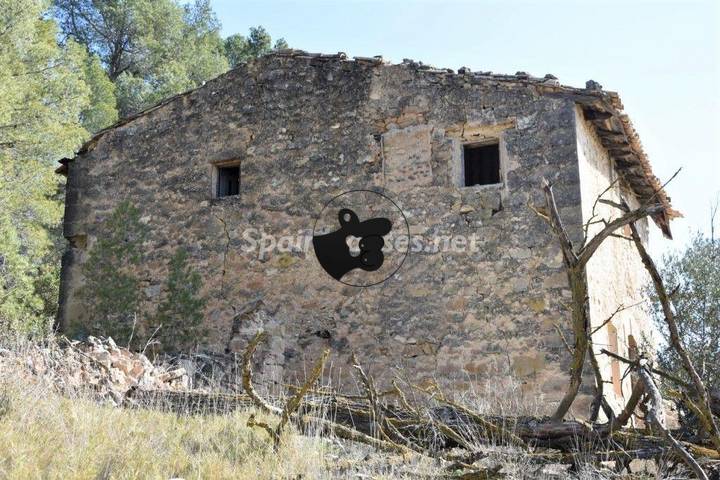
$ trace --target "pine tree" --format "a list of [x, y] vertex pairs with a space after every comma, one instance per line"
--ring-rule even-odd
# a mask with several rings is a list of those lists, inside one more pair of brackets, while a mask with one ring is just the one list
[[[90, 320], [89, 324], [84, 326], [70, 325], [73, 334], [89, 333], [97, 335], [110, 336], [120, 343], [127, 344], [133, 339], [140, 343], [143, 338], [142, 331], [136, 331], [138, 325], [141, 296], [140, 281], [132, 271], [132, 267], [138, 265], [142, 259], [142, 247], [147, 235], [147, 228], [140, 220], [140, 211], [128, 201], [123, 201], [115, 209], [111, 215], [103, 224], [96, 242], [90, 249], [88, 258], [83, 267], [85, 282], [82, 292]], [[90, 327], [85, 331], [79, 330]]]
[[57, 297], [59, 262], [59, 224], [62, 212], [60, 179], [53, 173], [59, 158], [70, 156], [89, 134], [80, 123], [81, 112], [90, 108], [91, 89], [86, 81], [84, 67], [87, 57], [83, 48], [71, 40], [60, 46], [57, 41], [58, 31], [55, 22], [46, 16], [49, 5], [42, 0], [0, 0], [0, 327], [28, 331], [42, 330], [52, 323]]
[[97, 56], [106, 69], [108, 77], [116, 86], [117, 105], [122, 116], [126, 116], [148, 107], [167, 97], [195, 87], [227, 70], [229, 65], [224, 55], [219, 23], [207, 0], [196, 0], [193, 4], [182, 5], [174, 0], [55, 0], [55, 13], [66, 36], [84, 45], [90, 54]]
[[273, 46], [271, 35], [261, 26], [250, 28], [250, 34], [246, 37], [240, 34], [235, 34], [231, 35], [225, 39], [224, 44], [225, 54], [232, 67], [234, 67], [249, 60], [270, 52], [272, 50], [284, 49], [288, 48], [287, 42], [282, 38], [278, 39]]
[[158, 331], [158, 337], [163, 350], [168, 351], [175, 351], [192, 348], [200, 342], [205, 334], [202, 324], [206, 299], [199, 294], [203, 284], [200, 275], [187, 264], [188, 255], [185, 249], [179, 248], [170, 260], [169, 272], [165, 289], [166, 295], [164, 300], [159, 307], [155, 322], [155, 327]]

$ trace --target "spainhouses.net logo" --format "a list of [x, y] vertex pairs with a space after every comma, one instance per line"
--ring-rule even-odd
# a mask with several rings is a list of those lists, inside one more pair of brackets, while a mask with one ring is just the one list
[[[479, 236], [474, 233], [470, 235], [445, 235], [441, 234], [423, 235], [419, 234], [411, 235], [386, 236], [381, 250], [385, 253], [394, 251], [424, 254], [447, 253], [479, 252]], [[263, 229], [253, 228], [248, 228], [243, 230], [241, 237], [241, 251], [260, 260], [266, 260], [274, 254], [283, 253], [306, 254], [313, 251], [313, 235], [311, 230], [302, 230], [293, 235], [275, 235], [266, 233]], [[354, 252], [360, 253], [359, 239], [352, 239], [349, 248]]]

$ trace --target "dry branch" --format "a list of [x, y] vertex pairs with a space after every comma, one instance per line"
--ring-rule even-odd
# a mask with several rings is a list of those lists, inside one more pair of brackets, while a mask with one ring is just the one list
[[594, 347], [592, 340], [592, 334], [590, 334], [588, 341], [588, 356], [592, 367], [595, 380], [595, 395], [591, 407], [590, 421], [595, 422], [598, 418], [601, 407], [607, 418], [612, 421], [614, 417], [614, 412], [607, 402], [604, 395], [604, 382], [598, 360], [595, 354]]
[[634, 413], [644, 393], [644, 387], [642, 381], [636, 381], [632, 387], [631, 396], [628, 400], [623, 410], [611, 423], [611, 431], [616, 431], [626, 426]]
[[255, 414], [251, 414], [248, 419], [247, 426], [251, 428], [256, 427], [263, 428], [273, 441], [274, 449], [278, 446], [280, 441], [280, 437], [275, 429], [274, 429], [264, 422], [257, 421]]
[[255, 390], [252, 381], [252, 358], [259, 343], [268, 336], [265, 332], [259, 331], [249, 343], [243, 357], [242, 372], [242, 382], [244, 390], [258, 408], [264, 412], [277, 415], [282, 415], [283, 411], [279, 408], [272, 405], [260, 397]]
[[619, 218], [610, 222], [587, 243], [581, 250], [578, 255], [578, 265], [581, 267], [585, 265], [599, 247], [612, 233], [626, 225], [629, 225], [643, 218], [663, 212], [663, 205], [651, 205], [649, 206], [642, 206], [637, 209], [629, 211]]
[[532, 209], [546, 220], [554, 233], [558, 238], [562, 252], [572, 296], [572, 328], [574, 336], [574, 344], [572, 348], [572, 359], [570, 365], [570, 380], [566, 392], [552, 417], [557, 421], [561, 421], [569, 410], [577, 395], [581, 386], [585, 358], [589, 343], [589, 326], [587, 282], [584, 270], [579, 264], [579, 259], [569, 235], [562, 222], [553, 193], [552, 186], [548, 181], [544, 180], [543, 189], [546, 205], [546, 212], [540, 212], [537, 208]]
[[351, 359], [353, 368], [355, 369], [359, 376], [366, 393], [370, 409], [371, 415], [372, 434], [389, 440], [389, 438], [383, 428], [383, 415], [378, 402], [378, 395], [373, 382], [365, 373], [358, 361], [354, 353], [353, 352]]
[[320, 376], [329, 352], [327, 349], [317, 362], [309, 378], [302, 387], [296, 390], [296, 394], [287, 402], [285, 408], [281, 409], [273, 406], [257, 394], [252, 383], [252, 373], [251, 369], [252, 357], [260, 342], [268, 336], [265, 332], [258, 332], [248, 345], [243, 358], [243, 369], [242, 376], [243, 386], [247, 394], [251, 399], [256, 407], [265, 412], [280, 416], [281, 420], [276, 429], [272, 430], [267, 424], [255, 421], [253, 417], [248, 421], [248, 425], [261, 427], [269, 433], [276, 447], [278, 445], [283, 426], [291, 419], [296, 419], [305, 430], [312, 425], [317, 425], [341, 438], [364, 443], [383, 450], [398, 453], [407, 453], [411, 451], [406, 448], [391, 441], [379, 440], [352, 429], [328, 420], [307, 415], [300, 416], [296, 413], [305, 394]]
[[664, 438], [671, 446], [682, 460], [688, 465], [698, 478], [704, 480], [708, 480], [707, 475], [690, 453], [674, 438], [666, 427], [665, 418], [663, 407], [663, 401], [660, 392], [655, 383], [650, 372], [646, 367], [646, 360], [642, 359], [639, 363], [637, 371], [639, 376], [650, 399], [650, 405], [648, 409], [648, 419], [654, 428], [658, 430]]
[[654, 262], [643, 245], [636, 226], [630, 223], [633, 240], [643, 263], [650, 276], [663, 311], [664, 318], [670, 333], [670, 344], [678, 355], [685, 370], [691, 380], [695, 395], [699, 398], [698, 408], [702, 414], [700, 419], [711, 438], [716, 449], [720, 452], [720, 430], [712, 413], [710, 396], [700, 376], [694, 366], [687, 352], [680, 336], [675, 316], [675, 312], [672, 306], [671, 301], [661, 276]]
[[501, 426], [490, 421], [466, 407], [447, 398], [437, 386], [431, 390], [414, 387], [418, 390], [429, 395], [436, 400], [449, 406], [461, 413], [469, 417], [472, 421], [490, 434], [494, 434], [498, 439], [509, 441], [512, 445], [526, 446], [526, 442], [512, 432]]
[[300, 422], [304, 429], [302, 430], [310, 429], [314, 426], [320, 426], [325, 431], [333, 434], [339, 438], [369, 445], [380, 450], [393, 453], [399, 453], [404, 454], [411, 453], [410, 450], [396, 443], [378, 439], [356, 430], [329, 420], [308, 415], [305, 415], [300, 418]]
[[605, 201], [602, 197], [608, 192], [619, 182], [620, 178], [618, 177], [609, 184], [596, 198], [591, 211], [590, 217], [584, 225], [583, 230], [584, 236], [583, 243], [587, 242], [587, 237], [589, 230], [590, 225], [597, 223], [594, 218], [597, 218], [596, 210], [598, 203], [604, 203]]
[[[388, 442], [370, 436], [370, 412], [366, 402], [354, 403], [329, 393], [310, 398], [304, 397], [302, 410], [298, 410], [291, 418], [303, 433], [313, 434], [318, 430], [334, 434], [339, 438], [360, 442], [384, 451], [404, 454], [413, 451], [423, 455], [451, 459], [448, 449], [459, 446], [475, 454], [480, 445], [506, 444], [502, 435], [488, 436], [484, 434], [486, 422], [502, 426], [524, 441], [529, 447], [520, 447], [523, 453], [513, 452], [524, 456], [532, 450], [538, 462], [552, 458], [554, 463], [572, 463], [585, 455], [602, 461], [615, 458], [655, 459], [660, 457], [681, 460], [677, 453], [668, 446], [662, 438], [648, 434], [643, 430], [621, 429], [622, 413], [613, 424], [603, 423], [590, 424], [578, 421], [557, 422], [541, 417], [504, 417], [478, 414], [468, 415], [446, 404], [439, 407], [421, 407], [411, 405], [406, 399], [399, 404], [381, 403], [387, 426], [391, 425], [412, 442]], [[159, 408], [186, 413], [225, 414], [230, 409], [258, 406], [256, 402], [250, 402], [249, 396], [194, 392], [164, 392], [174, 396], [166, 401], [156, 395], [152, 404]], [[702, 463], [706, 459], [720, 459], [720, 454], [704, 445], [680, 441], [682, 446]], [[439, 420], [454, 432], [475, 432], [472, 437], [462, 436], [464, 446], [443, 433], [438, 425]], [[419, 445], [430, 442], [440, 449], [432, 452]], [[630, 415], [633, 410], [631, 397], [625, 410]], [[554, 449], [540, 456], [544, 448]], [[691, 441], [702, 441], [700, 437], [693, 436]], [[320, 418], [315, 412], [330, 416]], [[389, 429], [389, 434], [395, 438], [394, 431]]]
[[[692, 388], [688, 383], [669, 373], [662, 370], [657, 369], [653, 367], [648, 366], [653, 374], [655, 374], [665, 378], [679, 385], [689, 389]], [[623, 356], [605, 349], [601, 349], [601, 353], [612, 358], [625, 363], [632, 366], [636, 365], [638, 361], [636, 360], [629, 359]]]
[[573, 350], [571, 346], [569, 344], [560, 326], [556, 323], [552, 325], [558, 334], [565, 348], [568, 353], [573, 354]]
[[282, 431], [289, 420], [296, 412], [300, 405], [303, 398], [311, 387], [317, 382], [321, 375], [326, 361], [329, 355], [330, 351], [326, 349], [316, 363], [310, 375], [301, 388], [297, 390], [293, 396], [289, 399], [283, 408], [280, 421], [275, 430], [275, 434], [274, 438], [276, 447], [278, 446]]

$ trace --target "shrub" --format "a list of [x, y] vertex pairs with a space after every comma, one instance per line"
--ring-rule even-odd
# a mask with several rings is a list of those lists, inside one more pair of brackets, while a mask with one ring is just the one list
[[147, 232], [146, 226], [141, 223], [139, 210], [127, 201], [122, 201], [102, 226], [102, 233], [90, 251], [88, 259], [82, 268], [86, 279], [83, 293], [91, 322], [88, 323], [89, 333], [114, 337], [119, 343], [131, 342], [140, 301], [140, 281], [128, 267], [139, 264], [142, 257], [140, 248], [145, 240]]
[[166, 294], [165, 298], [158, 308], [158, 312], [155, 318], [155, 326], [158, 330], [158, 337], [162, 349], [166, 351], [174, 351], [192, 348], [203, 338], [206, 332], [202, 327], [203, 315], [206, 299], [199, 294], [202, 287], [202, 281], [200, 275], [187, 264], [188, 255], [185, 249], [181, 248], [176, 251], [170, 262], [169, 271], [165, 290]]

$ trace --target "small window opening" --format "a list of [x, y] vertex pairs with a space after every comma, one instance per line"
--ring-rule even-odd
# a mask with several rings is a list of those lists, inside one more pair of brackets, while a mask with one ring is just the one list
[[[611, 361], [611, 379], [614, 391], [616, 395], [622, 397], [623, 395], [619, 360], [613, 358]], [[609, 351], [616, 354], [619, 354], [618, 345], [618, 333], [616, 328], [611, 324], [607, 325], [608, 335]]]
[[217, 198], [238, 195], [240, 190], [240, 165], [233, 165], [235, 166], [218, 167], [217, 172]]
[[463, 153], [464, 165], [465, 186], [498, 184], [500, 181], [499, 143], [486, 145], [465, 145]]

